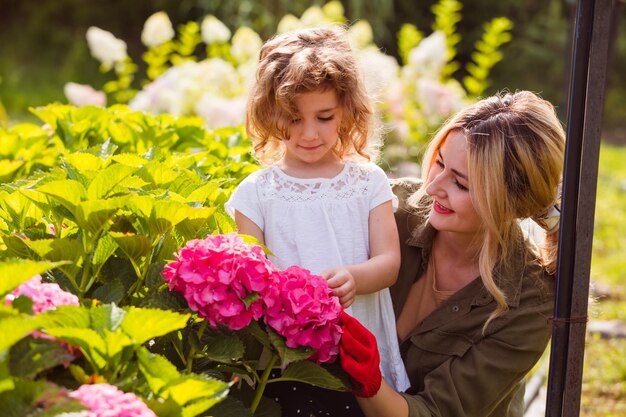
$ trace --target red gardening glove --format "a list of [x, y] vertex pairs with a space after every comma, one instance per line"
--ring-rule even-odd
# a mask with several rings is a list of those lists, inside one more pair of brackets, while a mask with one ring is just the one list
[[350, 376], [357, 387], [353, 392], [360, 397], [372, 397], [379, 391], [382, 381], [382, 377], [380, 369], [380, 359], [375, 336], [356, 319], [345, 312], [342, 312], [342, 323], [343, 334], [339, 345], [340, 363], [345, 372]]

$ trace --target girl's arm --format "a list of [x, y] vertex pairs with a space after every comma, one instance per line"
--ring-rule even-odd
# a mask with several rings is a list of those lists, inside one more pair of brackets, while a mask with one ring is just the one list
[[352, 302], [355, 295], [372, 293], [391, 286], [396, 280], [400, 264], [400, 253], [398, 233], [391, 201], [387, 201], [372, 209], [369, 216], [369, 231], [370, 259], [360, 264], [331, 268], [320, 274], [327, 279], [329, 285], [335, 292], [344, 307], [348, 307]]
[[237, 210], [235, 210], [234, 215], [235, 222], [239, 233], [249, 235], [254, 237], [259, 240], [259, 242], [265, 245], [264, 236], [263, 232], [256, 223], [255, 223], [246, 216], [241, 213]]

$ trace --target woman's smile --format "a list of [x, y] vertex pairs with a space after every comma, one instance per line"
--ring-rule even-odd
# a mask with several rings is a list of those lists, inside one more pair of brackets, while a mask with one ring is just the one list
[[452, 210], [447, 208], [439, 203], [439, 202], [435, 200], [433, 203], [433, 209], [436, 213], [444, 215], [454, 213], [454, 211]]

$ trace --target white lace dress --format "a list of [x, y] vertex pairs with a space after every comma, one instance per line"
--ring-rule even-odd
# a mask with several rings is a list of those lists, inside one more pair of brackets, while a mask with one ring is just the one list
[[[249, 175], [236, 189], [225, 206], [231, 217], [236, 209], [255, 223], [263, 231], [266, 245], [273, 253], [271, 260], [278, 269], [285, 269], [292, 265], [298, 265], [317, 274], [330, 267], [362, 263], [369, 259], [369, 233], [368, 224], [369, 212], [379, 205], [394, 198], [385, 174], [377, 165], [346, 162], [342, 171], [333, 178], [302, 179], [289, 176], [274, 165]], [[404, 391], [410, 385], [399, 351], [393, 308], [388, 288], [375, 293], [357, 296], [349, 312], [368, 328], [377, 338], [381, 360], [381, 370], [385, 380], [399, 391]]]

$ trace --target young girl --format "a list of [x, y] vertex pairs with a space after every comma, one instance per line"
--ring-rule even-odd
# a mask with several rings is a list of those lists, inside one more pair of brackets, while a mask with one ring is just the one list
[[[267, 167], [250, 175], [236, 189], [226, 207], [234, 218], [240, 233], [252, 235], [265, 244], [273, 254], [272, 260], [280, 270], [296, 264], [325, 277], [344, 307], [376, 336], [381, 355], [381, 372], [399, 392], [408, 387], [408, 381], [399, 352], [393, 310], [388, 287], [395, 282], [400, 262], [398, 236], [392, 209], [392, 193], [385, 173], [372, 162], [377, 155], [377, 143], [372, 137], [373, 111], [343, 27], [325, 27], [299, 30], [279, 35], [268, 41], [262, 49], [255, 84], [250, 93], [247, 111], [246, 128], [258, 157]], [[339, 415], [350, 415], [345, 404], [328, 400], [331, 391], [323, 391], [323, 403], [331, 409], [305, 411], [297, 400], [292, 411], [286, 403], [290, 398], [279, 398], [284, 415], [324, 415], [335, 407]]]

